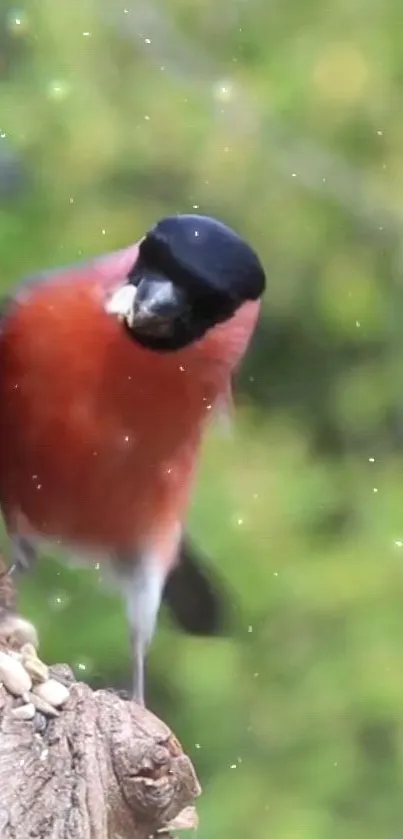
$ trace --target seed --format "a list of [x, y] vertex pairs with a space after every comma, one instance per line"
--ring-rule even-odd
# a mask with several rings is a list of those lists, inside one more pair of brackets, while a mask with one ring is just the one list
[[0, 680], [9, 692], [16, 696], [20, 696], [25, 692], [30, 690], [32, 685], [32, 681], [29, 674], [24, 668], [21, 662], [3, 652], [0, 652]]

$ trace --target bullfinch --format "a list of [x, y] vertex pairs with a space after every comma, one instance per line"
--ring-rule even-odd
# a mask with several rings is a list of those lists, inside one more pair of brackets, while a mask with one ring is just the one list
[[[0, 317], [0, 505], [10, 542], [10, 559], [13, 569], [28, 569], [35, 560], [38, 548], [54, 543], [66, 553], [109, 570], [123, 591], [130, 628], [133, 663], [133, 698], [144, 705], [144, 657], [152, 637], [165, 584], [186, 550], [183, 532], [203, 434], [216, 407], [231, 396], [231, 376], [240, 361], [253, 334], [265, 285], [265, 274], [257, 254], [236, 232], [214, 218], [193, 214], [180, 214], [160, 220], [137, 244], [77, 265], [44, 273], [24, 281], [3, 304]], [[28, 640], [38, 642], [33, 625], [10, 613], [0, 624], [0, 638], [15, 631]], [[176, 608], [189, 622], [185, 604]]]

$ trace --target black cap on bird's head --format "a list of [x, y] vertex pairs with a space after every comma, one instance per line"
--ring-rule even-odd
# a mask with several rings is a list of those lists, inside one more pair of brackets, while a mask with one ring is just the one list
[[265, 276], [261, 263], [252, 248], [233, 231], [222, 223], [210, 217], [190, 214], [185, 214], [165, 218], [156, 224], [140, 243], [139, 256], [128, 277], [127, 300], [129, 304], [124, 320], [133, 337], [144, 346], [158, 350], [177, 350], [200, 338], [212, 327], [232, 317], [240, 306], [247, 301], [258, 300], [265, 288]]

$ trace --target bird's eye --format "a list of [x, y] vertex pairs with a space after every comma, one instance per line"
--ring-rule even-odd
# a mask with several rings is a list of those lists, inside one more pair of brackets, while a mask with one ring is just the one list
[[213, 321], [218, 322], [226, 319], [232, 316], [237, 307], [237, 303], [231, 296], [215, 291], [196, 296], [194, 302], [194, 311], [198, 318], [209, 322]]

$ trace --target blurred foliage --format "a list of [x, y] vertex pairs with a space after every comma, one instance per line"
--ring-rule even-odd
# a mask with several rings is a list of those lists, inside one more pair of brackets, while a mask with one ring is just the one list
[[[19, 7], [0, 1], [0, 256], [4, 291], [22, 274], [134, 242], [162, 214], [193, 209], [218, 215], [252, 240], [267, 267], [269, 283], [261, 326], [239, 379], [239, 414], [232, 438], [223, 441], [217, 430], [208, 437], [191, 515], [191, 530], [226, 580], [239, 617], [233, 638], [210, 641], [182, 637], [163, 616], [149, 659], [149, 704], [172, 725], [196, 763], [204, 788], [199, 839], [372, 839], [394, 839], [402, 833], [403, 708], [403, 374], [401, 197], [403, 186], [402, 37], [397, 0], [284, 1], [234, 0], [155, 0], [151, 3], [114, 0], [28, 0]], [[23, 587], [24, 606], [40, 627], [44, 657], [69, 661], [95, 684], [126, 684], [130, 668], [127, 633], [120, 601], [102, 590], [94, 573], [72, 571], [47, 560]]]

